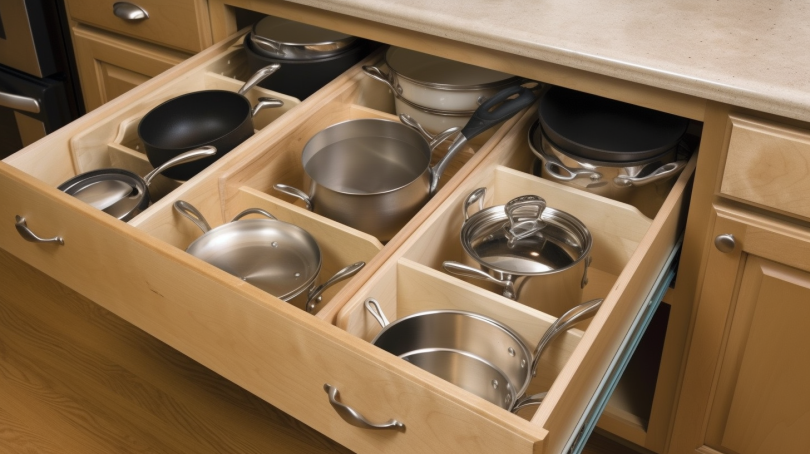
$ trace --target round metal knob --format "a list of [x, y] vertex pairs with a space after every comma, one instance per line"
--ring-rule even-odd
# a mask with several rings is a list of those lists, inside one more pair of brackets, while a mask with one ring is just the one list
[[725, 253], [729, 253], [733, 251], [736, 245], [735, 237], [731, 234], [722, 234], [715, 237], [714, 243], [717, 249], [721, 252]]

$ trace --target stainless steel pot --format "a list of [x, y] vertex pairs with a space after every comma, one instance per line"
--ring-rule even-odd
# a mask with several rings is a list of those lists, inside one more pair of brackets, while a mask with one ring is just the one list
[[268, 16], [255, 23], [249, 38], [256, 50], [267, 56], [288, 60], [304, 60], [321, 59], [341, 54], [347, 50], [356, 40], [354, 36], [278, 17]]
[[[358, 262], [343, 268], [322, 285], [316, 285], [322, 262], [320, 249], [314, 238], [302, 228], [279, 220], [266, 211], [258, 208], [247, 209], [237, 215], [231, 222], [212, 229], [199, 211], [187, 202], [181, 200], [174, 203], [174, 210], [194, 223], [205, 233], [188, 246], [187, 252], [297, 307], [312, 313], [321, 298], [322, 293], [330, 286], [357, 273], [366, 263]], [[254, 219], [240, 220], [243, 216], [256, 213], [269, 219]]]
[[205, 146], [176, 156], [154, 169], [142, 178], [129, 170], [117, 168], [111, 168], [99, 169], [77, 175], [61, 184], [58, 189], [81, 200], [86, 203], [125, 222], [129, 221], [149, 206], [153, 198], [150, 194], [149, 187], [154, 177], [174, 166], [216, 155], [217, 149], [211, 146]]
[[335, 124], [319, 132], [308, 141], [302, 153], [302, 164], [306, 175], [305, 186], [309, 188], [309, 193], [281, 184], [274, 185], [275, 189], [303, 200], [308, 208], [324, 216], [375, 236], [382, 242], [390, 240], [424, 205], [437, 190], [439, 179], [449, 163], [467, 141], [505, 120], [532, 104], [536, 99], [536, 94], [527, 88], [516, 86], [500, 92], [480, 106], [449, 148], [445, 156], [434, 166], [430, 167], [431, 155], [434, 148], [458, 130], [453, 127], [434, 137], [405, 115], [400, 118], [412, 128], [398, 122], [379, 119], [357, 119]]
[[605, 162], [574, 156], [553, 144], [543, 132], [538, 120], [530, 129], [528, 137], [529, 145], [533, 153], [540, 161], [540, 166], [533, 166], [531, 170], [535, 175], [589, 192], [623, 202], [627, 202], [635, 191], [644, 186], [669, 179], [679, 174], [688, 162], [678, 157], [688, 153], [682, 142], [671, 149], [658, 156], [640, 161], [617, 163]]
[[519, 84], [523, 79], [508, 74], [398, 47], [390, 47], [386, 53], [385, 63], [391, 71], [387, 74], [376, 66], [366, 66], [362, 69], [369, 76], [388, 85], [397, 97], [401, 97], [413, 104], [434, 110], [472, 113], [485, 101], [491, 98], [504, 88]]
[[[503, 287], [503, 296], [558, 317], [581, 302], [583, 290], [588, 281], [587, 270], [591, 260], [589, 255], [592, 244], [592, 237], [586, 226], [575, 217], [565, 212], [548, 207], [542, 198], [532, 195], [518, 197], [503, 205], [483, 209], [483, 200], [487, 188], [478, 188], [467, 197], [464, 203], [465, 221], [461, 229], [461, 243], [468, 255], [481, 265], [481, 269], [450, 261], [443, 263], [445, 270], [455, 275], [489, 281]], [[480, 210], [470, 217], [468, 210], [478, 200]]]
[[420, 312], [389, 323], [376, 300], [371, 297], [365, 301], [366, 310], [379, 322], [383, 329], [371, 342], [375, 345], [503, 408], [514, 412], [526, 406], [540, 403], [545, 393], [528, 396], [524, 395], [536, 373], [540, 358], [545, 348], [560, 334], [593, 315], [601, 305], [602, 299], [589, 301], [569, 310], [555, 321], [546, 331], [533, 352], [517, 333], [507, 326], [491, 318], [471, 312], [451, 310], [441, 310]]

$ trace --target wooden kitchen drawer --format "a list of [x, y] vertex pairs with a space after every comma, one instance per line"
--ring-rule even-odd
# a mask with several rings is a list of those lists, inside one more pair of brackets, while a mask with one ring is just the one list
[[[534, 116], [531, 112], [512, 120], [462, 154], [453, 174], [426, 207], [369, 261], [365, 269], [339, 289], [314, 317], [184, 252], [183, 248], [198, 233], [171, 211], [171, 204], [182, 197], [195, 204], [218, 225], [246, 206], [262, 206], [291, 219], [305, 219], [325, 236], [339, 235], [345, 247], [332, 250], [332, 268], [362, 247], [370, 254], [380, 246], [361, 233], [336, 225], [274, 196], [270, 185], [300, 178], [300, 151], [311, 134], [334, 122], [357, 117], [393, 118], [384, 86], [368, 79], [355, 67], [263, 129], [231, 153], [127, 223], [117, 221], [53, 188], [75, 172], [73, 153], [85, 146], [89, 162], [102, 162], [110, 143], [138, 152], [131, 134], [131, 119], [182, 89], [189, 91], [204, 87], [217, 64], [228, 78], [232, 60], [222, 58], [238, 40], [234, 37], [205, 51], [60, 130], [0, 164], [0, 192], [10, 195], [0, 202], [0, 246], [102, 306], [355, 452], [482, 452], [557, 453], [597, 416], [604, 383], [641, 310], [647, 306], [678, 238], [685, 213], [683, 198], [696, 162], [693, 158], [651, 221], [625, 205], [557, 186], [521, 172], [532, 163], [525, 136]], [[544, 361], [550, 366], [536, 386], [552, 386], [545, 401], [529, 420], [508, 413], [390, 355], [368, 343], [366, 334], [332, 325], [340, 310], [347, 314], [366, 296], [395, 295], [399, 310], [412, 311], [416, 302], [432, 292], [491, 303], [489, 310], [505, 315], [530, 340], [554, 319], [439, 272], [426, 246], [436, 246], [435, 253], [452, 254], [457, 240], [450, 224], [460, 216], [459, 199], [481, 184], [494, 188], [489, 197], [497, 203], [528, 188], [553, 187], [544, 193], [563, 209], [591, 211], [602, 220], [599, 238], [615, 238], [596, 247], [592, 293], [606, 292], [604, 305], [585, 331], [571, 331]], [[332, 408], [323, 387], [327, 383], [340, 389], [340, 399], [374, 422], [395, 418], [405, 423], [405, 431], [370, 431], [347, 424]], [[27, 243], [12, 227], [13, 214], [27, 217], [29, 227], [42, 236], [61, 235], [65, 245]], [[46, 151], [54, 153], [54, 159], [44, 159]]]
[[119, 0], [67, 0], [67, 7], [70, 17], [76, 21], [162, 45], [194, 53], [201, 51], [212, 44], [208, 7], [206, 0], [175, 0], [171, 1], [153, 0], [135, 0], [131, 2], [121, 2], [139, 6], [148, 13], [148, 18], [137, 20], [127, 20], [115, 15], [113, 6]]
[[750, 117], [731, 115], [729, 119], [730, 136], [727, 143], [727, 155], [720, 190], [720, 194], [739, 200], [793, 215], [810, 218], [810, 131]]

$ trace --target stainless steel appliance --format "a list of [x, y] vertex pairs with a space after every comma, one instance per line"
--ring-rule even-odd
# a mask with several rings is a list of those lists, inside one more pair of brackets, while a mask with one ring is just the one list
[[0, 160], [73, 120], [83, 113], [83, 109], [64, 7], [62, 0], [2, 0], [0, 4]]

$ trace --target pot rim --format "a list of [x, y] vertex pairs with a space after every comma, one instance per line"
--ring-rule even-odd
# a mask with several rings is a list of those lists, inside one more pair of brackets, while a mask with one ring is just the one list
[[[523, 78], [516, 76], [508, 76], [507, 78], [491, 82], [481, 84], [463, 85], [446, 84], [423, 81], [412, 78], [404, 75], [393, 66], [388, 55], [397, 49], [408, 50], [408, 49], [391, 46], [386, 52], [384, 61], [389, 68], [392, 75], [396, 78], [402, 78], [416, 85], [429, 88], [433, 88], [444, 91], [460, 91], [479, 90], [500, 88], [520, 82]], [[492, 72], [501, 72], [497, 71]]]
[[449, 111], [434, 109], [422, 106], [410, 101], [401, 95], [397, 94], [394, 99], [400, 101], [408, 106], [415, 109], [427, 114], [442, 116], [455, 117], [471, 117], [475, 112], [475, 110], [465, 111]]
[[504, 210], [505, 205], [497, 205], [478, 211], [463, 223], [460, 233], [461, 243], [467, 255], [486, 268], [506, 275], [517, 276], [541, 276], [557, 274], [573, 268], [589, 256], [593, 243], [593, 237], [587, 227], [578, 219], [569, 213], [546, 206], [541, 215], [543, 221], [559, 224], [552, 219], [548, 219], [546, 215], [558, 217], [580, 231], [574, 232], [582, 241], [582, 251], [578, 257], [566, 266], [542, 272], [517, 272], [503, 269], [489, 263], [478, 256], [472, 248], [468, 239], [471, 230], [481, 225], [488, 225], [497, 223], [510, 222]]
[[[251, 110], [252, 108], [250, 101], [243, 95], [236, 92], [225, 90], [201, 90], [187, 93], [171, 98], [152, 108], [139, 120], [138, 127], [138, 136], [145, 146], [162, 152], [173, 153], [180, 153], [211, 144], [222, 139], [231, 134], [247, 122], [252, 122]], [[145, 120], [156, 111], [164, 106], [180, 99], [184, 99], [190, 96], [201, 94], [212, 94], [214, 93], [226, 93], [230, 96], [237, 96], [243, 100], [246, 106], [245, 117], [238, 125], [222, 135], [210, 140], [179, 148], [175, 147], [167, 147], [145, 140], [142, 133], [142, 126]], [[145, 153], [149, 154], [148, 148]]]
[[281, 296], [273, 295], [283, 301], [288, 302], [313, 286], [321, 271], [323, 259], [320, 247], [311, 234], [304, 229], [294, 224], [278, 220], [257, 218], [258, 219], [242, 219], [225, 223], [218, 226], [202, 234], [189, 244], [185, 251], [190, 254], [210, 264], [210, 263], [190, 251], [195, 245], [208, 235], [214, 236], [217, 231], [223, 231], [227, 228], [237, 228], [230, 225], [240, 223], [257, 223], [265, 224], [269, 222], [283, 223], [301, 231], [311, 239], [316, 248], [318, 262], [314, 272], [303, 284]]
[[[335, 193], [351, 196], [367, 197], [370, 196], [378, 196], [395, 192], [407, 187], [413, 184], [421, 178], [426, 172], [430, 172], [430, 157], [432, 154], [429, 145], [419, 133], [408, 126], [396, 121], [378, 118], [360, 118], [346, 120], [333, 124], [323, 129], [311, 137], [303, 149], [302, 156], [302, 166], [305, 174], [314, 182], [319, 186]], [[321, 183], [310, 174], [307, 170], [306, 165], [303, 161], [303, 157], [310, 143], [318, 136], [326, 131], [344, 124], [352, 122], [361, 122], [361, 121], [390, 123], [398, 125], [421, 139], [427, 152], [428, 159], [424, 170], [410, 181], [396, 188], [386, 190], [372, 193], [359, 193], [336, 190], [328, 186]], [[317, 152], [314, 152], [311, 159]], [[323, 149], [323, 146], [319, 151]]]

